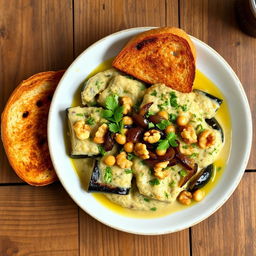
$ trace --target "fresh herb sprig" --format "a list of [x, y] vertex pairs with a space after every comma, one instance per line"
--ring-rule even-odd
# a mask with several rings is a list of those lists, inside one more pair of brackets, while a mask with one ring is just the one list
[[171, 147], [175, 147], [178, 146], [177, 141], [176, 143], [177, 135], [173, 132], [167, 134], [166, 139], [162, 140], [160, 140], [157, 148], [159, 150], [165, 150], [169, 148], [171, 145]]
[[106, 107], [107, 108], [102, 111], [102, 117], [106, 119], [110, 122], [108, 126], [109, 126], [109, 130], [114, 133], [121, 132], [121, 131], [123, 128], [122, 118], [123, 116], [123, 106], [120, 106], [118, 103], [118, 96], [116, 95], [109, 95], [106, 99], [106, 103], [105, 105]]
[[112, 182], [113, 172], [112, 174], [112, 169], [110, 167], [106, 167], [104, 177], [105, 182], [107, 183], [111, 183]]

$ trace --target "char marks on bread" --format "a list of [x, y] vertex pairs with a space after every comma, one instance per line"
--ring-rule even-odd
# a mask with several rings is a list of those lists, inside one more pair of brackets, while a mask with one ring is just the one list
[[58, 83], [64, 72], [65, 71], [58, 71], [56, 72], [44, 72], [34, 75], [21, 83], [14, 91], [10, 97], [2, 114], [1, 121], [1, 135], [4, 147], [8, 158], [11, 165], [19, 177], [26, 182], [32, 185], [41, 186], [49, 184], [55, 181], [57, 177], [50, 158], [47, 140], [47, 123], [49, 108], [53, 94]]
[[131, 39], [114, 60], [112, 66], [124, 72], [150, 84], [163, 83], [176, 90], [182, 92], [191, 92], [195, 76], [195, 64], [196, 54], [195, 47], [186, 32], [180, 29], [171, 27], [164, 27], [150, 30], [140, 34]]

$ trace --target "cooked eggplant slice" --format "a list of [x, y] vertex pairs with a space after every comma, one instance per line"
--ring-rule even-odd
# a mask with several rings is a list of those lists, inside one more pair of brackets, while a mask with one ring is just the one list
[[[95, 133], [100, 125], [106, 120], [101, 117], [101, 112], [102, 108], [92, 107], [73, 107], [68, 109], [67, 110], [68, 124], [69, 128], [69, 132], [71, 144], [71, 151], [70, 156], [73, 158], [85, 158], [99, 155], [99, 148], [97, 143], [93, 142], [92, 138]], [[89, 134], [83, 134], [83, 124], [88, 128]]]
[[207, 168], [202, 169], [190, 183], [188, 189], [189, 191], [194, 192], [194, 191], [203, 187], [208, 183], [212, 176], [213, 170], [214, 170], [214, 166], [215, 165], [211, 164], [206, 167]]
[[212, 100], [213, 100], [219, 104], [220, 106], [222, 104], [223, 100], [215, 96], [201, 90], [195, 89], [194, 88], [194, 92], [197, 92], [204, 95]]
[[92, 106], [96, 104], [96, 96], [101, 92], [106, 89], [110, 81], [115, 75], [119, 74], [119, 72], [112, 68], [105, 71], [101, 72], [98, 73], [87, 80], [84, 83], [81, 94], [82, 104], [85, 105]]
[[[94, 169], [93, 169], [91, 177], [88, 188], [88, 192], [97, 192], [110, 193], [122, 195], [127, 195], [129, 192], [131, 186], [132, 174], [116, 166], [110, 167], [104, 166], [103, 162], [99, 160], [98, 159], [95, 163]], [[123, 182], [125, 179], [122, 179], [123, 176], [127, 179], [126, 184]], [[122, 181], [123, 184], [118, 185], [118, 181]], [[126, 185], [127, 186], [123, 187], [122, 186], [122, 185]]]
[[214, 129], [220, 132], [221, 134], [222, 142], [224, 142], [224, 133], [222, 128], [218, 122], [215, 118], [210, 118], [212, 119], [205, 119], [206, 123]]

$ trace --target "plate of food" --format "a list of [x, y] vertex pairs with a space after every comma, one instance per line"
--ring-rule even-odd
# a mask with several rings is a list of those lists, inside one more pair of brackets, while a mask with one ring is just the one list
[[241, 83], [231, 68], [221, 56], [206, 44], [176, 28], [161, 28], [141, 27], [124, 30], [103, 38], [85, 50], [68, 68], [59, 83], [52, 100], [48, 120], [48, 143], [53, 166], [61, 183], [72, 198], [83, 210], [104, 224], [122, 231], [145, 235], [170, 233], [185, 229], [207, 218], [226, 202], [237, 186], [244, 172], [249, 156], [252, 137], [252, 126], [250, 108]]

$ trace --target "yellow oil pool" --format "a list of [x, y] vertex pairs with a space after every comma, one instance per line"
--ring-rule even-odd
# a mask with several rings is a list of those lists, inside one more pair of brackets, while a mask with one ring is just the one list
[[[222, 150], [219, 155], [218, 159], [214, 163], [216, 167], [211, 179], [208, 183], [203, 189], [207, 195], [216, 185], [220, 179], [225, 169], [226, 164], [228, 160], [230, 151], [231, 143], [231, 122], [227, 102], [224, 96], [221, 92], [204, 74], [197, 70], [194, 84], [194, 88], [202, 90], [222, 99], [224, 100], [221, 106], [216, 115], [216, 118], [220, 124], [223, 129], [225, 136], [225, 141], [224, 146]], [[167, 206], [163, 209], [159, 209], [158, 211], [137, 211], [124, 208], [112, 202], [101, 193], [93, 193], [94, 198], [109, 209], [117, 213], [128, 217], [135, 218], [155, 218], [164, 216], [169, 214], [175, 212], [188, 208], [195, 204], [195, 201], [189, 206], [185, 206], [177, 202], [177, 201]], [[97, 73], [105, 70], [110, 68], [113, 59], [109, 59], [101, 64], [89, 74], [87, 78], [91, 77]], [[82, 184], [84, 179], [89, 177], [85, 177], [80, 170], [81, 170], [82, 166], [80, 160], [71, 159], [72, 164], [78, 175], [80, 179]], [[74, 99], [71, 106], [82, 106], [80, 96], [81, 88], [80, 86], [74, 96]]]

